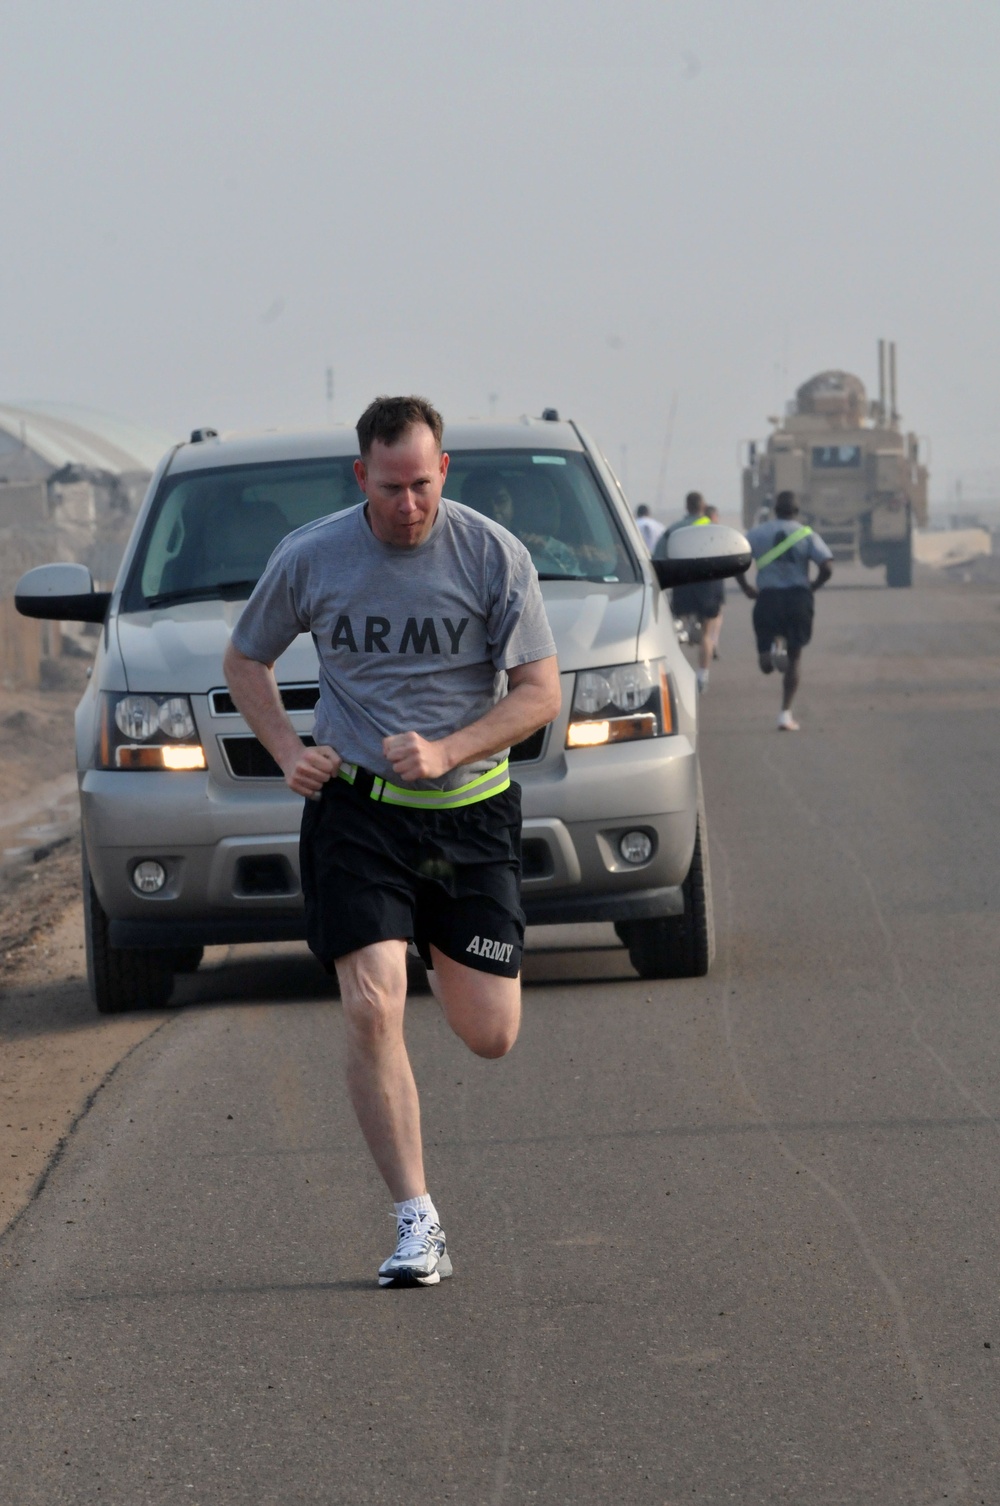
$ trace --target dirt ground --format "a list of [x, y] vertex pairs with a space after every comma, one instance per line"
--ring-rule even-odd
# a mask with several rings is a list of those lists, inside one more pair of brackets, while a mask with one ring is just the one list
[[[33, 1197], [68, 1131], [115, 1067], [133, 1046], [162, 1025], [166, 1013], [103, 1018], [94, 1011], [87, 989], [80, 891], [80, 850], [78, 836], [40, 850], [40, 858], [0, 870], [0, 1233]], [[73, 713], [84, 682], [84, 664], [59, 660], [61, 685], [51, 690], [17, 691], [0, 687], [0, 812], [44, 783], [74, 770]]]
[[85, 684], [86, 663], [78, 659], [57, 659], [59, 688], [43, 690], [16, 690], [0, 686], [0, 805], [26, 795], [41, 783], [72, 771], [76, 768], [73, 738], [73, 714]]

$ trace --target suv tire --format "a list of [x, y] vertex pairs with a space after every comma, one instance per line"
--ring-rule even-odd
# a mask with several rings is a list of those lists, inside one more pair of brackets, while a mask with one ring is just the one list
[[159, 951], [117, 949], [110, 945], [108, 918], [100, 903], [84, 856], [83, 869], [83, 898], [88, 984], [97, 1010], [105, 1015], [143, 1008], [159, 1008], [167, 1003], [173, 988], [173, 972], [168, 962], [175, 954]]
[[172, 949], [162, 954], [168, 963], [170, 971], [176, 974], [191, 974], [197, 971], [203, 959], [204, 951], [204, 946], [191, 946], [187, 947]]
[[715, 949], [714, 915], [708, 854], [706, 817], [699, 772], [696, 838], [690, 869], [683, 883], [684, 911], [683, 915], [622, 922], [616, 925], [616, 931], [628, 950], [631, 963], [642, 978], [650, 979], [700, 977], [707, 975], [714, 961]]

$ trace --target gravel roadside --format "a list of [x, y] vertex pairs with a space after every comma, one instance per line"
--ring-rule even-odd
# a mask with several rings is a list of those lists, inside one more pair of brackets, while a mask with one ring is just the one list
[[98, 1016], [88, 994], [79, 888], [79, 846], [76, 840], [19, 876], [16, 885], [2, 894], [2, 960], [0, 975], [0, 1234], [41, 1189], [48, 1170], [74, 1125], [124, 1056], [169, 1018], [168, 1012], [106, 1017]]
[[[166, 1012], [105, 1018], [96, 1013], [87, 989], [80, 889], [80, 838], [74, 833], [43, 842], [24, 860], [0, 865], [0, 1232], [7, 1228], [40, 1189], [47, 1171], [77, 1120], [125, 1055], [170, 1017]], [[0, 687], [0, 819], [42, 786], [73, 771], [72, 715], [83, 681], [83, 668], [71, 663], [72, 683], [51, 691], [15, 691]]]

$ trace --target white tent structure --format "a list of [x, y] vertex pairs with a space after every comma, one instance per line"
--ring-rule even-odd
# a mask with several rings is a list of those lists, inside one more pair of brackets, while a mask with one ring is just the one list
[[168, 433], [130, 422], [79, 405], [35, 401], [0, 404], [0, 482], [42, 480], [67, 466], [119, 476], [149, 474], [174, 441]]

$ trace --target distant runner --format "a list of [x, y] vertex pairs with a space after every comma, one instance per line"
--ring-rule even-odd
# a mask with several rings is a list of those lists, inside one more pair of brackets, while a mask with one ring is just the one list
[[651, 516], [649, 507], [642, 503], [636, 510], [636, 518], [637, 526], [651, 555], [652, 555], [659, 540], [665, 532], [665, 526]]
[[[725, 590], [723, 581], [710, 581], [677, 586], [671, 592], [671, 608], [675, 617], [688, 619], [695, 630], [690, 636], [698, 651], [697, 682], [699, 693], [708, 688], [710, 666], [717, 649], [721, 625]], [[685, 497], [685, 516], [665, 530], [654, 551], [654, 557], [666, 558], [669, 539], [678, 530], [685, 527], [706, 525], [717, 519], [717, 510], [708, 508], [702, 493], [693, 491]], [[710, 515], [716, 511], [716, 519]]]
[[[442, 419], [423, 398], [376, 398], [357, 423], [360, 455], [354, 470], [365, 502], [294, 531], [276, 549], [233, 633], [225, 668], [235, 702], [296, 793], [307, 797], [302, 820], [301, 861], [309, 947], [339, 981], [346, 1029], [348, 1089], [365, 1139], [396, 1205], [398, 1247], [378, 1270], [381, 1286], [434, 1285], [453, 1273], [445, 1236], [425, 1181], [418, 1095], [403, 1036], [407, 942], [414, 938], [450, 1027], [479, 1057], [502, 1058], [518, 1035], [524, 915], [520, 907], [520, 790], [509, 778], [507, 749], [551, 721], [562, 703], [555, 650], [529, 550], [500, 524], [442, 496], [449, 458], [441, 449]], [[298, 634], [312, 632], [320, 658], [320, 690], [313, 748], [305, 748], [283, 708], [271, 666]]]
[[[775, 518], [757, 525], [746, 533], [757, 569], [757, 587], [748, 584], [745, 574], [735, 577], [742, 590], [754, 603], [753, 618], [760, 668], [767, 675], [776, 670], [783, 675], [782, 709], [778, 721], [779, 730], [796, 731], [800, 728], [790, 709], [800, 681], [801, 652], [811, 639], [814, 613], [814, 594], [832, 577], [831, 551], [822, 539], [807, 526], [797, 524], [798, 507], [793, 492], [783, 490], [775, 500]], [[810, 584], [809, 562], [818, 564], [818, 574]]]

